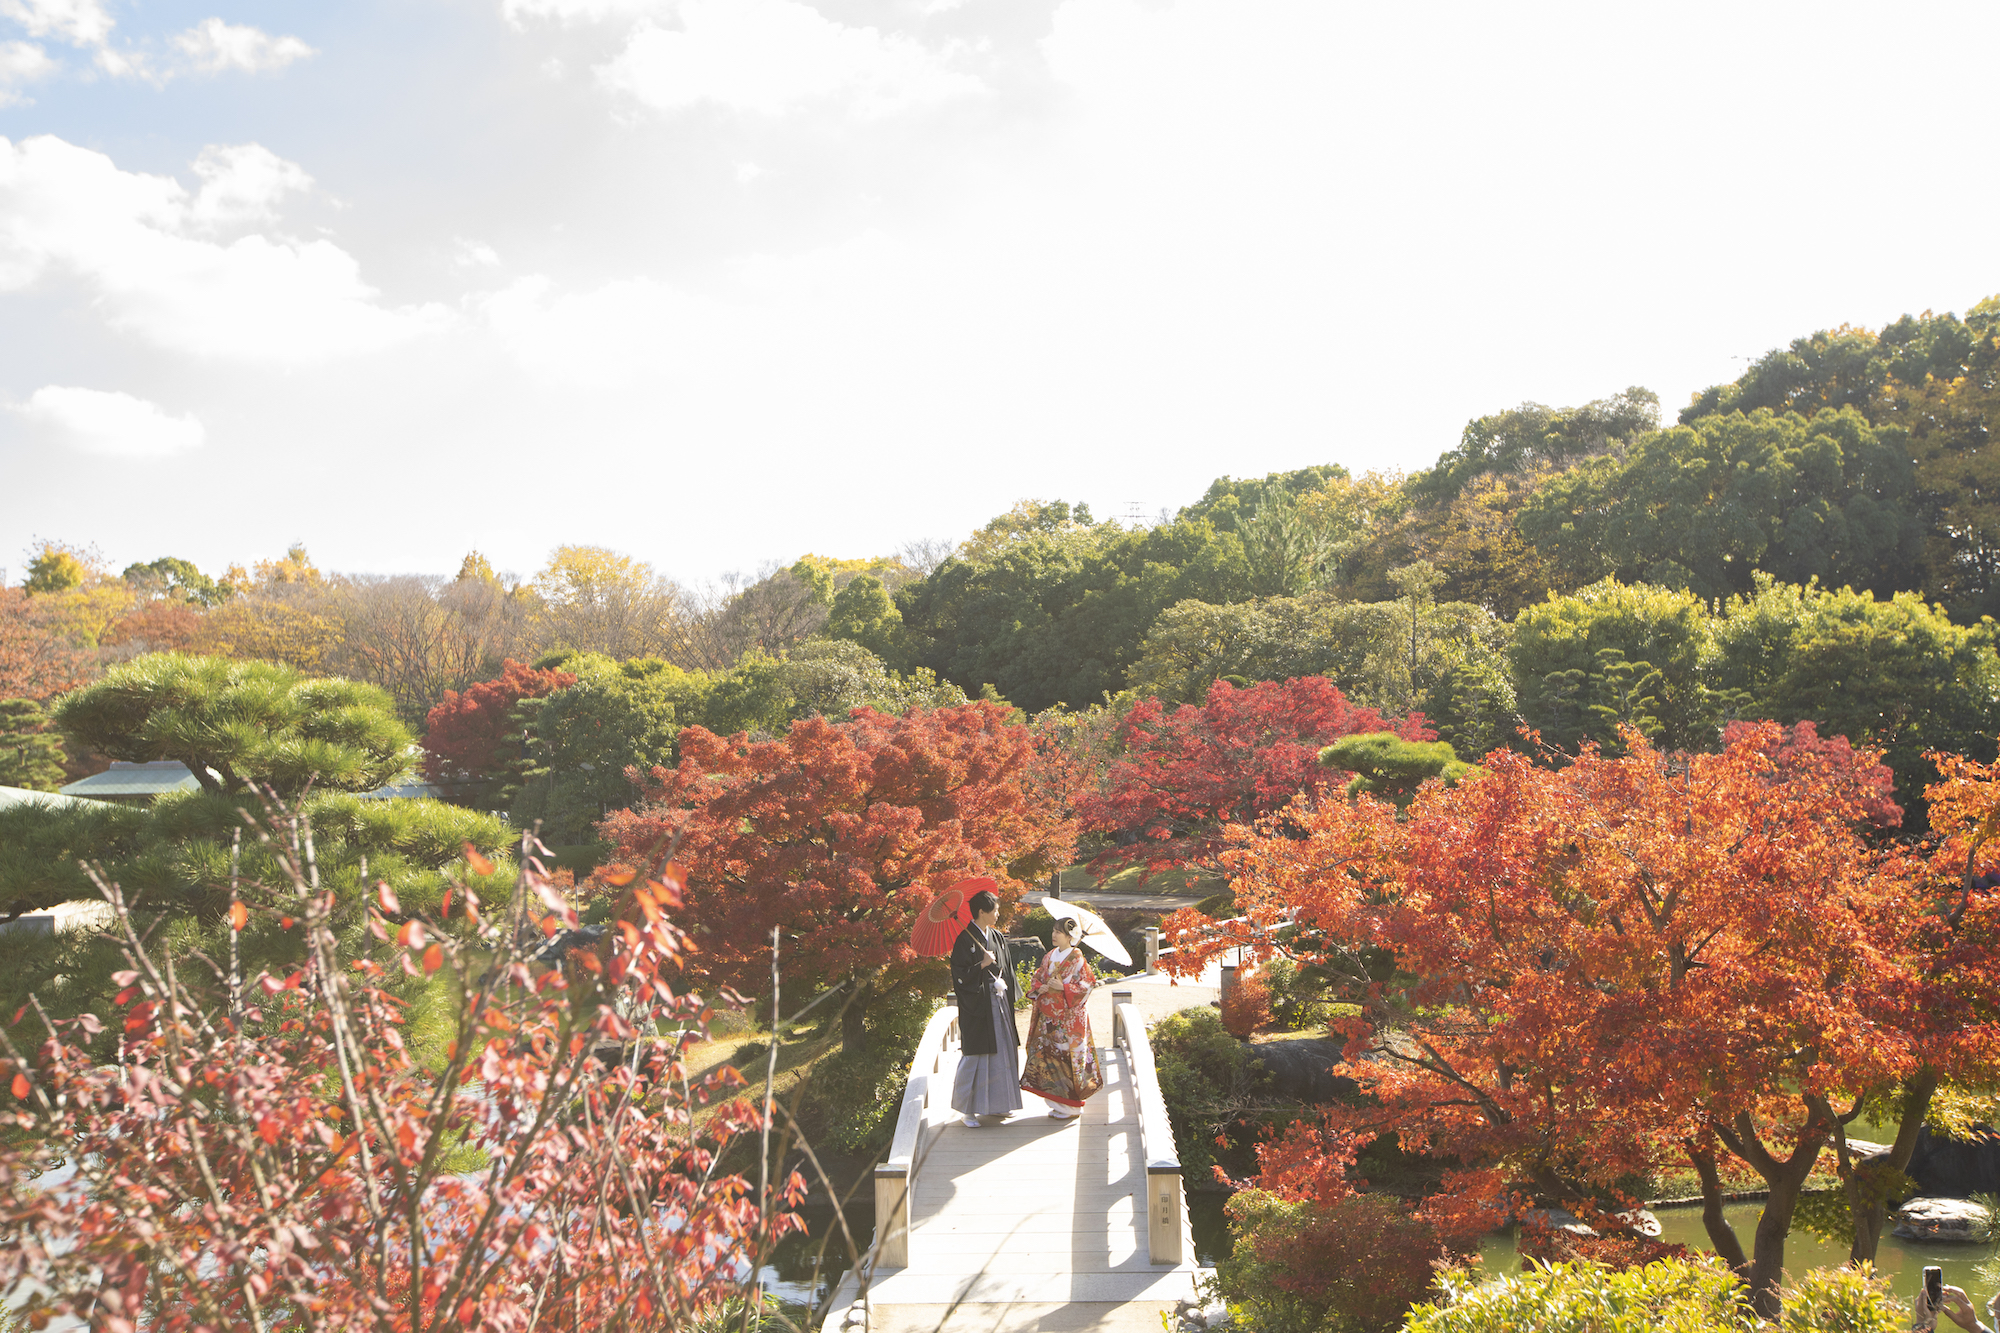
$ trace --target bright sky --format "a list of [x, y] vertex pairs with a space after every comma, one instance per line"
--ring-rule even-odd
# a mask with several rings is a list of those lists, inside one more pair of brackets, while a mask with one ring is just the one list
[[1398, 3], [1268, 0], [0, 0], [0, 563], [18, 583], [32, 537], [98, 544], [114, 567], [171, 553], [213, 570], [303, 541], [326, 569], [452, 572], [470, 547], [527, 574], [559, 543], [608, 544], [689, 582], [805, 553], [872, 556], [919, 537], [961, 537], [1023, 496], [1087, 500], [1101, 516], [1191, 503], [1211, 479], [1335, 461], [1356, 469], [1427, 466], [1471, 417], [1529, 400], [1568, 405], [1644, 384], [1676, 407], [1764, 351], [1817, 328], [1965, 307], [2000, 289], [1990, 91], [2000, 5]]

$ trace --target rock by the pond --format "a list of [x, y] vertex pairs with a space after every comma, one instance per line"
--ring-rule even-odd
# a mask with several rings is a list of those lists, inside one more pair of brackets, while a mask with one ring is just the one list
[[[1524, 1224], [1541, 1225], [1581, 1237], [1596, 1237], [1599, 1233], [1571, 1211], [1558, 1208], [1538, 1208], [1526, 1211], [1520, 1219]], [[1649, 1238], [1656, 1238], [1661, 1235], [1662, 1229], [1658, 1218], [1651, 1212], [1644, 1209], [1616, 1215], [1639, 1234]]]
[[1896, 1212], [1898, 1223], [1891, 1234], [1904, 1239], [1982, 1243], [1989, 1239], [1993, 1219], [1987, 1208], [1966, 1199], [1937, 1197], [1919, 1197], [1906, 1201]]
[[1306, 1104], [1328, 1104], [1352, 1097], [1359, 1089], [1352, 1079], [1334, 1077], [1330, 1070], [1341, 1058], [1343, 1042], [1328, 1038], [1296, 1038], [1248, 1045], [1246, 1049], [1251, 1056], [1263, 1063], [1270, 1082], [1268, 1090], [1273, 1096]]
[[2000, 1135], [1984, 1125], [1975, 1127], [1971, 1139], [1957, 1140], [1933, 1134], [1928, 1127], [1919, 1130], [1906, 1173], [1916, 1182], [1920, 1194], [1934, 1196], [1963, 1196], [1975, 1193], [2000, 1193]]

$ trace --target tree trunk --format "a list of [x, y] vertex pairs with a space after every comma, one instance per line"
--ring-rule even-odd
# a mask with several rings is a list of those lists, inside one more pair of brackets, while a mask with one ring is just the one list
[[[1752, 1309], [1762, 1318], [1775, 1322], [1782, 1311], [1778, 1292], [1783, 1277], [1785, 1243], [1800, 1191], [1836, 1125], [1825, 1125], [1817, 1112], [1810, 1115], [1796, 1150], [1787, 1158], [1778, 1158], [1762, 1143], [1748, 1114], [1740, 1112], [1730, 1124], [1716, 1124], [1715, 1131], [1731, 1152], [1754, 1168], [1767, 1184], [1769, 1194], [1755, 1229], [1751, 1259], [1747, 1270], [1739, 1269], [1748, 1285]], [[1720, 1216], [1719, 1180], [1713, 1195], [1713, 1205]], [[1710, 1199], [1708, 1180], [1704, 1177], [1704, 1200]]]
[[1697, 1172], [1702, 1187], [1704, 1227], [1719, 1257], [1740, 1275], [1747, 1275], [1748, 1264], [1738, 1236], [1726, 1219], [1716, 1158], [1712, 1150], [1689, 1144], [1687, 1148], [1689, 1159]]
[[1796, 1169], [1782, 1171], [1768, 1181], [1771, 1191], [1756, 1226], [1752, 1261], [1746, 1279], [1749, 1286], [1752, 1307], [1760, 1317], [1776, 1322], [1781, 1312], [1779, 1290], [1784, 1274], [1785, 1244], [1800, 1191], [1817, 1155], [1816, 1151], [1809, 1156], [1797, 1152], [1791, 1161], [1798, 1164]]
[[1874, 1263], [1886, 1217], [1886, 1204], [1891, 1182], [1884, 1177], [1905, 1172], [1913, 1154], [1916, 1137], [1925, 1119], [1939, 1081], [1936, 1070], [1926, 1065], [1906, 1082], [1897, 1136], [1888, 1155], [1860, 1162], [1844, 1184], [1855, 1229], [1849, 1261]]
[[841, 1010], [842, 1051], [844, 1055], [857, 1056], [865, 1054], [869, 1048], [869, 1033], [865, 1023], [867, 1007], [873, 990], [868, 987], [863, 987], [851, 993]]

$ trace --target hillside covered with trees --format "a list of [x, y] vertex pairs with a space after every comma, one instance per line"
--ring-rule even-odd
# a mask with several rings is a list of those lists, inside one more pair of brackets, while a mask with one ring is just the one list
[[702, 592], [675, 583], [638, 558], [587, 545], [559, 546], [533, 578], [503, 578], [475, 551], [454, 575], [344, 575], [318, 570], [305, 548], [211, 576], [172, 556], [111, 571], [91, 549], [51, 543], [33, 552], [25, 585], [0, 592], [0, 783], [43, 787], [101, 766], [104, 757], [74, 744], [58, 754], [42, 705], [132, 656], [168, 650], [266, 662], [377, 685], [426, 744], [425, 773], [466, 803], [544, 821], [557, 841], [585, 840], [596, 821], [636, 797], [624, 770], [672, 761], [681, 727], [774, 736], [799, 718], [997, 698], [1033, 716], [1200, 702], [1212, 686], [1323, 675], [1356, 705], [1423, 720], [1463, 756], [1538, 742], [1571, 752], [1586, 739], [1615, 749], [1621, 724], [1674, 749], [1712, 749], [1732, 719], [1800, 722], [1886, 750], [1906, 805], [1930, 776], [1924, 751], [1944, 747], [1986, 759], [2000, 722], [2000, 673], [1989, 615], [2000, 609], [2000, 526], [1988, 425], [2000, 408], [2000, 297], [1965, 314], [1905, 316], [1877, 330], [1845, 326], [1795, 339], [1665, 419], [1655, 394], [1637, 387], [1573, 408], [1525, 404], [1473, 420], [1428, 470], [1355, 476], [1333, 462], [1253, 479], [1226, 478], [1151, 526], [1096, 520], [1085, 504], [1025, 499], [968, 537], [859, 560], [808, 555]]

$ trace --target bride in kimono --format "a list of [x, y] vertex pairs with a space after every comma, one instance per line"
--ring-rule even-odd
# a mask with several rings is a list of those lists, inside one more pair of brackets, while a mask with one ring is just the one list
[[1050, 1103], [1049, 1116], [1059, 1120], [1077, 1119], [1087, 1098], [1104, 1085], [1086, 1011], [1087, 1000], [1096, 980], [1077, 943], [1075, 922], [1059, 918], [1054, 924], [1051, 938], [1053, 947], [1034, 971], [1030, 989], [1033, 1008], [1020, 1087]]

